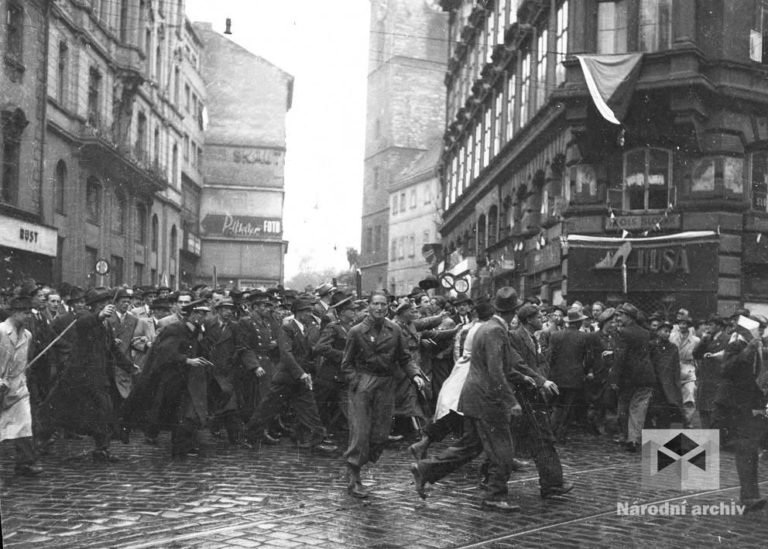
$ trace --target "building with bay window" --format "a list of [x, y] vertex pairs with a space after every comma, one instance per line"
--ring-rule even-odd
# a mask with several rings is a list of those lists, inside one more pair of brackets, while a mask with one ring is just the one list
[[473, 293], [490, 291], [501, 285], [512, 284], [524, 295], [537, 295], [549, 301], [633, 300], [647, 311], [688, 307], [696, 316], [716, 311], [728, 314], [743, 302], [756, 309], [768, 306], [768, 166], [768, 3], [758, 0], [731, 2], [723, 0], [443, 0], [441, 4], [450, 17], [446, 86], [447, 116], [440, 172], [444, 216], [441, 228], [447, 269], [468, 264]]

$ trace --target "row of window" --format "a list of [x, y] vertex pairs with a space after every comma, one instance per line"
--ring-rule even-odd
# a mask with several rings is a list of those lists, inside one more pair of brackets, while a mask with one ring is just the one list
[[[109, 278], [110, 276], [109, 285], [113, 287], [118, 287], [126, 283], [125, 274], [124, 258], [116, 255], [111, 255], [109, 259], [110, 267]], [[144, 282], [145, 268], [144, 263], [134, 262], [133, 267], [133, 276], [132, 280], [134, 284], [140, 284]], [[86, 264], [94, 266], [100, 257], [97, 249], [92, 247], [85, 246], [86, 260]], [[149, 283], [157, 286], [160, 282], [158, 275], [157, 269], [151, 268], [149, 273], [150, 277]], [[93, 276], [89, 276], [89, 285], [92, 287], [101, 283]], [[171, 288], [175, 287], [176, 279], [175, 275], [171, 274], [169, 278], [169, 284]]]
[[[392, 195], [392, 206], [391, 211], [392, 215], [405, 212], [408, 206], [412, 209], [416, 208], [418, 204], [417, 193], [417, 188], [412, 188], [408, 194], [408, 199], [406, 192], [394, 193]], [[423, 194], [423, 204], [428, 205], [432, 203], [432, 194], [429, 188], [425, 188]]]
[[[400, 260], [405, 259], [406, 255], [410, 258], [416, 257], [416, 235], [411, 235], [392, 239], [389, 258], [390, 263]], [[422, 245], [430, 243], [430, 230], [425, 230], [422, 234]]]

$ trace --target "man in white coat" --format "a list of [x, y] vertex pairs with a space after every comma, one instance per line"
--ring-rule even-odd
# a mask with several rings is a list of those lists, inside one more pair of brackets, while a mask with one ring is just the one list
[[13, 440], [16, 448], [16, 460], [15, 471], [17, 475], [32, 476], [40, 474], [43, 470], [37, 463], [32, 436], [32, 419], [29, 394], [26, 377], [26, 372], [31, 334], [24, 326], [31, 313], [32, 303], [28, 297], [15, 297], [10, 302], [10, 316], [0, 324], [0, 441]]

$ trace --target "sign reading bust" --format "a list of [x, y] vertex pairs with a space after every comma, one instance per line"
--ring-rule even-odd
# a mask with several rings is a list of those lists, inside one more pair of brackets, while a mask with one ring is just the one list
[[222, 214], [207, 214], [201, 222], [201, 232], [203, 237], [216, 237], [249, 240], [280, 238], [282, 234], [282, 221], [278, 218], [268, 218], [226, 213]]

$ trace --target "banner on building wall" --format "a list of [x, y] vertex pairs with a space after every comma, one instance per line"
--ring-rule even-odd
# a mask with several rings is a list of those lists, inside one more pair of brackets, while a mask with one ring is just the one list
[[583, 72], [588, 89], [597, 109], [606, 120], [617, 125], [621, 124], [620, 120], [625, 116], [641, 67], [642, 52], [628, 54], [598, 55], [577, 55]]
[[268, 218], [243, 215], [235, 215], [228, 213], [221, 214], [208, 214], [201, 220], [201, 237], [219, 237], [241, 239], [259, 239], [267, 237], [282, 237], [282, 223], [280, 218]]
[[699, 231], [649, 238], [615, 238], [568, 235], [568, 291], [602, 291], [606, 292], [659, 291], [669, 292], [680, 291], [718, 291], [718, 254], [719, 236], [713, 231]]

